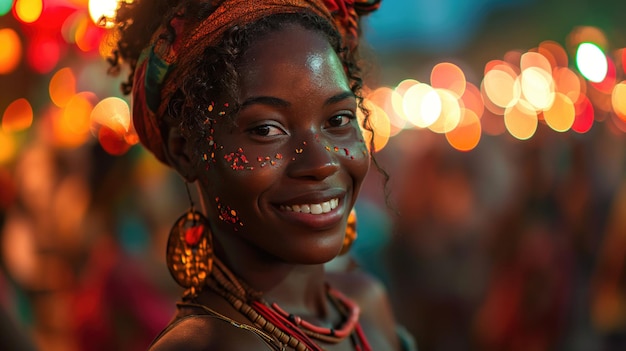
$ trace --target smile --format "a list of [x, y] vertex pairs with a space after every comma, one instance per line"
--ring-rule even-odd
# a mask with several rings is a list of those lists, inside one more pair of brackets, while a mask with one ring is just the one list
[[281, 205], [280, 209], [285, 211], [301, 213], [311, 214], [315, 215], [327, 213], [338, 207], [339, 203], [339, 198], [332, 198], [334, 199], [320, 203], [313, 204], [309, 204], [291, 205], [292, 206], [285, 205]]

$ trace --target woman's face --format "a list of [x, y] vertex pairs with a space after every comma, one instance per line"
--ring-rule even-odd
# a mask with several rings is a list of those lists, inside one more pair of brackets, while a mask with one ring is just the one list
[[[325, 38], [314, 32], [293, 25], [270, 34], [255, 43], [244, 56], [240, 72], [240, 100], [243, 106], [234, 117], [234, 124], [223, 117], [210, 124], [210, 134], [197, 168], [201, 170], [199, 178], [204, 191], [208, 214], [219, 239], [228, 236], [226, 242], [235, 242], [249, 245], [283, 261], [297, 263], [323, 263], [336, 256], [341, 247], [348, 215], [356, 200], [358, 191], [369, 167], [369, 156], [361, 135], [356, 116], [357, 105], [340, 60]], [[215, 112], [222, 108], [224, 103], [209, 108]]]

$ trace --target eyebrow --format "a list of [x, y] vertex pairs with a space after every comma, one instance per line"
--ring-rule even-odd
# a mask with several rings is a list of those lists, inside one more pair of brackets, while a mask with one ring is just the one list
[[[255, 96], [247, 99], [242, 103], [242, 108], [257, 104], [270, 106], [275, 107], [290, 107], [291, 103], [280, 98], [268, 96]], [[333, 104], [349, 98], [356, 98], [355, 94], [351, 91], [345, 91], [330, 97], [324, 103], [324, 105], [331, 105]]]

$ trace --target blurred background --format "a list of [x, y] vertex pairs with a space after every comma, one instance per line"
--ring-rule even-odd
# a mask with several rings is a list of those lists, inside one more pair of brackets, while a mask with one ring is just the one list
[[[365, 96], [375, 130], [376, 158], [390, 177], [389, 182], [373, 167], [357, 204], [359, 238], [350, 254], [361, 267], [380, 278], [387, 285], [399, 321], [416, 337], [420, 351], [469, 350], [626, 350], [626, 147], [626, 0], [384, 0], [380, 10], [364, 21]], [[143, 350], [170, 319], [181, 291], [169, 276], [164, 260], [165, 242], [171, 225], [188, 207], [183, 181], [139, 146], [129, 116], [129, 100], [118, 89], [128, 72], [107, 76], [111, 39], [105, 18], [114, 14], [116, 0], [0, 0], [0, 343], [2, 350]]]

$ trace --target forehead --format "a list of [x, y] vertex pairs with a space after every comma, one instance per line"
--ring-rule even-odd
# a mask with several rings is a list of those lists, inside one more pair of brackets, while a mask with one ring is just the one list
[[349, 84], [341, 61], [324, 35], [297, 25], [288, 25], [281, 29], [270, 33], [253, 44], [242, 58], [240, 81], [243, 95], [254, 95], [260, 90], [266, 93], [276, 90], [292, 92], [296, 90], [319, 90], [334, 89], [349, 90]]

